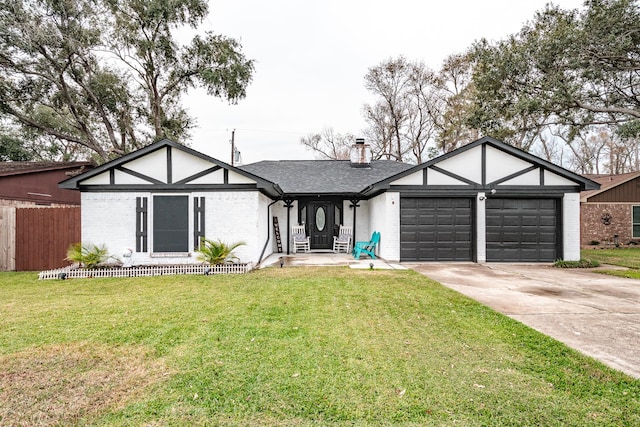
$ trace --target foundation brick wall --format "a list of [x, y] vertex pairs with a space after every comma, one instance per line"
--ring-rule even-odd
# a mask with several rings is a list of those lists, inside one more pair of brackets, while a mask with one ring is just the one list
[[[631, 205], [627, 204], [601, 203], [582, 203], [580, 207], [581, 227], [581, 246], [586, 246], [590, 245], [592, 241], [599, 241], [601, 246], [608, 244], [614, 245], [614, 236], [618, 234], [618, 240], [620, 244], [625, 245], [634, 240], [638, 241], [639, 239], [633, 239], [632, 232]], [[611, 218], [609, 226], [604, 224], [602, 218], [604, 214], [609, 214]]]

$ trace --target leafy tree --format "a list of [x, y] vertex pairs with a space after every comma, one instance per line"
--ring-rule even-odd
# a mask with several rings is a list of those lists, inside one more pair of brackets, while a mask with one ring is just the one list
[[562, 133], [568, 142], [595, 125], [613, 125], [622, 130], [640, 129], [637, 124], [640, 119], [640, 30], [640, 10], [636, 0], [587, 0], [584, 11], [564, 10], [552, 5], [537, 13], [533, 21], [526, 24], [519, 33], [495, 44], [483, 40], [474, 46], [476, 64], [473, 77], [476, 93], [476, 106], [470, 125], [527, 150], [549, 132]]
[[102, 161], [143, 146], [165, 136], [185, 140], [194, 123], [180, 104], [180, 96], [190, 88], [203, 87], [212, 95], [235, 102], [244, 97], [253, 72], [253, 62], [245, 58], [235, 40], [210, 33], [195, 36], [187, 46], [180, 46], [173, 35], [175, 29], [188, 25], [195, 29], [208, 13], [207, 1], [201, 0], [29, 0], [3, 0], [0, 4], [0, 116], [18, 125], [25, 134], [29, 132], [44, 144], [80, 146]]
[[34, 160], [34, 153], [31, 152], [24, 147], [25, 143], [20, 137], [9, 133], [0, 128], [0, 161], [27, 161]]

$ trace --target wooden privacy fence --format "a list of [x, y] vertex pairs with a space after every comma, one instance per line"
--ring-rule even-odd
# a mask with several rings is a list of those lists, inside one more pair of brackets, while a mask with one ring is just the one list
[[0, 208], [0, 270], [30, 271], [57, 268], [69, 263], [64, 260], [69, 245], [81, 241], [80, 207], [16, 207], [12, 208]]

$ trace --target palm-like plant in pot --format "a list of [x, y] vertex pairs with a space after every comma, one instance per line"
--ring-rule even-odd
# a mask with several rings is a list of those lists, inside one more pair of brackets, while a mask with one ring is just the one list
[[225, 263], [228, 262], [234, 262], [240, 259], [232, 253], [238, 247], [246, 244], [244, 241], [228, 244], [219, 240], [213, 240], [202, 238], [200, 247], [197, 251], [200, 260], [212, 265]]

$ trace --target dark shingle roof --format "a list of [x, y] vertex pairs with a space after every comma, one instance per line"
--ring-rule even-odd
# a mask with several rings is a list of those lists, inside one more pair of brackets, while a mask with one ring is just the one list
[[349, 160], [284, 160], [280, 161], [263, 161], [238, 167], [239, 168], [270, 181], [278, 184], [285, 194], [348, 194], [359, 193], [371, 185], [411, 168], [413, 165], [386, 160], [373, 161], [369, 168], [362, 168], [352, 167]]
[[79, 161], [71, 162], [25, 162], [0, 162], [0, 175], [3, 176], [15, 175], [38, 172], [63, 169], [83, 168], [84, 167], [93, 166], [90, 162]]

